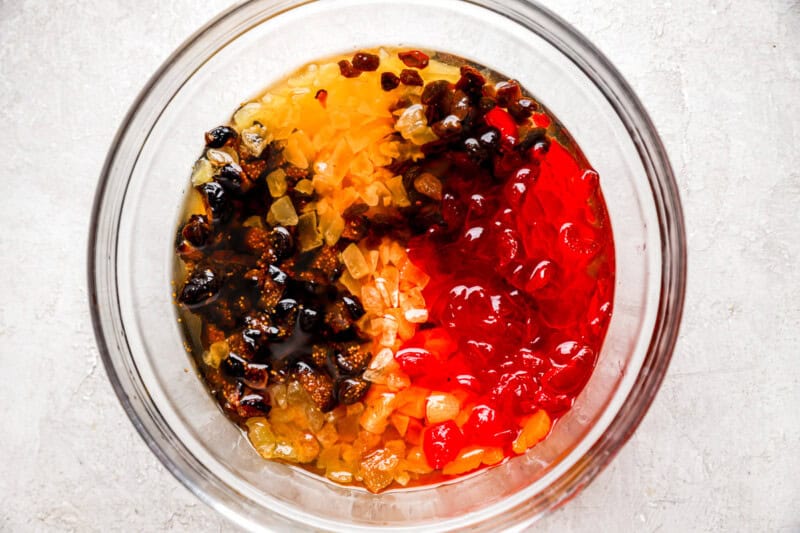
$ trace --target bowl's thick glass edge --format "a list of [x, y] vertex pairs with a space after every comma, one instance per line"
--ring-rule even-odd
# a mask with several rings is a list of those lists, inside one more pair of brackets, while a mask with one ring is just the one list
[[[524, 0], [465, 0], [470, 3], [487, 8], [516, 21], [524, 20], [531, 29], [538, 29], [541, 36], [567, 55], [596, 85], [625, 123], [645, 164], [658, 215], [662, 252], [662, 280], [656, 323], [643, 367], [648, 369], [630, 392], [623, 406], [605, 433], [580, 460], [539, 498], [545, 509], [552, 509], [573, 497], [605, 467], [632, 435], [646, 413], [666, 373], [677, 338], [684, 300], [686, 273], [685, 225], [677, 187], [666, 151], [645, 109], [621, 75], [600, 52], [579, 33], [546, 8]], [[87, 276], [90, 313], [99, 352], [111, 384], [126, 413], [147, 445], [172, 474], [203, 501], [240, 525], [254, 526], [250, 519], [214, 499], [200, 484], [195, 476], [188, 475], [162, 450], [145, 425], [124, 388], [111, 357], [106, 333], [103, 329], [98, 294], [97, 265], [105, 259], [100, 254], [97, 238], [110, 171], [118, 154], [120, 143], [140, 107], [169, 68], [211, 29], [258, 0], [233, 5], [215, 17], [186, 40], [162, 65], [143, 87], [118, 129], [100, 175], [92, 210], [87, 247]], [[531, 501], [504, 512], [503, 519], [506, 525], [530, 523], [539, 518], [544, 511], [531, 515]], [[310, 2], [286, 0], [273, 7], [279, 12]], [[548, 26], [532, 20], [530, 13], [536, 13]]]

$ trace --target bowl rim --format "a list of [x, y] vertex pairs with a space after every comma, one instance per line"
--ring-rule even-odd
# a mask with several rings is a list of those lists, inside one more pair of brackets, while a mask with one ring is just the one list
[[[560, 496], [549, 499], [545, 509], [533, 515], [526, 511], [526, 501], [505, 511], [505, 518], [520, 524], [529, 523], [571, 499], [606, 467], [630, 438], [646, 414], [666, 374], [677, 339], [685, 299], [687, 260], [685, 225], [678, 188], [666, 150], [646, 110], [625, 79], [603, 54], [578, 31], [548, 9], [530, 0], [457, 0], [490, 10], [514, 20], [546, 41], [576, 65], [603, 95], [625, 126], [644, 166], [658, 219], [661, 250], [661, 283], [655, 320], [646, 354], [636, 380], [606, 430], [578, 461], [549, 486], [547, 492]], [[150, 432], [126, 391], [112, 359], [113, 334], [104, 330], [98, 295], [97, 263], [103, 250], [98, 243], [101, 215], [111, 174], [122, 142], [133, 120], [160, 80], [169, 72], [173, 65], [203, 39], [207, 32], [263, 0], [248, 0], [229, 7], [211, 19], [186, 39], [160, 66], [144, 85], [126, 113], [113, 139], [98, 180], [91, 215], [87, 248], [87, 277], [89, 306], [98, 351], [117, 398], [137, 431], [150, 449], [169, 472], [201, 500], [233, 522], [250, 527], [256, 526], [252, 519], [219, 501], [196, 481], [197, 472], [189, 473], [169, 457]], [[280, 0], [269, 17], [275, 17], [289, 10], [324, 0]], [[636, 404], [636, 409], [624, 408]], [[215, 483], [221, 482], [212, 474]]]

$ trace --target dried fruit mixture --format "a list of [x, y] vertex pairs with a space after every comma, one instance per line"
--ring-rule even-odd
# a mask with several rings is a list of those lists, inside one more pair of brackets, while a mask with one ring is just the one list
[[189, 337], [197, 348], [198, 369], [226, 413], [245, 429], [255, 449], [265, 458], [299, 464], [338, 483], [361, 485], [372, 491], [438, 481], [496, 464], [528, 450], [548, 435], [555, 421], [567, 411], [591, 375], [610, 319], [614, 284], [613, 238], [597, 175], [556, 120], [516, 82], [451, 56], [414, 50], [380, 49], [311, 64], [239, 108], [228, 123], [205, 133], [205, 151], [193, 168], [191, 199], [175, 245], [183, 274], [175, 292]]

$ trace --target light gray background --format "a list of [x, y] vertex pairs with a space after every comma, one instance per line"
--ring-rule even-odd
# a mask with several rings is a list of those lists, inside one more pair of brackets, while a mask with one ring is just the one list
[[[687, 217], [689, 248], [688, 298], [680, 340], [663, 388], [641, 427], [609, 468], [567, 506], [546, 519], [537, 531], [800, 531], [800, 118], [800, 1], [676, 0], [669, 2], [549, 0], [545, 3], [589, 37], [619, 68], [649, 109], [673, 160]], [[113, 394], [97, 354], [86, 303], [85, 250], [90, 208], [97, 177], [111, 138], [136, 93], [165, 58], [191, 32], [230, 3], [226, 0], [48, 1], [0, 0], [0, 441], [0, 530], [227, 530], [231, 527], [181, 486], [154, 458], [132, 427]]]

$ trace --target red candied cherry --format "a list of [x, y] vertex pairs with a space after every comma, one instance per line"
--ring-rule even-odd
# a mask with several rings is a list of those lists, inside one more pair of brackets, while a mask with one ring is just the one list
[[522, 206], [526, 192], [534, 185], [539, 172], [533, 165], [526, 165], [516, 170], [505, 186], [504, 193], [506, 200], [512, 208], [518, 208]]
[[589, 227], [581, 227], [574, 223], [569, 222], [562, 225], [559, 231], [559, 244], [562, 251], [566, 257], [584, 262], [589, 260], [598, 253], [600, 247]]
[[554, 365], [564, 365], [566, 364], [576, 357], [585, 357], [589, 354], [583, 353], [587, 351], [591, 353], [591, 357], [593, 358], [593, 351], [588, 347], [575, 341], [570, 340], [559, 343], [550, 353], [550, 358]]
[[573, 179], [573, 184], [575, 188], [587, 197], [593, 195], [599, 187], [599, 175], [594, 169], [588, 169]]
[[520, 241], [518, 237], [517, 232], [511, 229], [505, 229], [499, 234], [497, 244], [497, 259], [501, 267], [502, 266], [506, 266], [515, 260], [519, 254], [520, 250]]
[[510, 114], [505, 110], [499, 107], [494, 107], [483, 117], [488, 125], [495, 128], [499, 131], [504, 144], [509, 146], [513, 146], [517, 143], [518, 135], [518, 128], [516, 123]]
[[449, 420], [444, 422], [431, 426], [426, 430], [423, 436], [423, 449], [427, 461], [430, 466], [435, 469], [440, 469], [455, 458], [464, 444], [464, 436], [454, 421]]
[[477, 193], [470, 196], [468, 207], [471, 214], [480, 217], [484, 216], [487, 214], [489, 207], [489, 201], [484, 195]]
[[590, 348], [584, 347], [579, 350], [566, 365], [552, 369], [546, 372], [541, 380], [546, 389], [557, 394], [577, 394], [584, 386], [588, 380], [593, 370], [595, 359], [595, 354]]
[[462, 428], [465, 436], [468, 441], [483, 446], [497, 446], [501, 447], [509, 443], [514, 438], [514, 433], [510, 430], [508, 421], [504, 419], [496, 409], [486, 404], [480, 404], [474, 407], [467, 421]]
[[520, 370], [510, 373], [503, 374], [491, 391], [491, 398], [502, 408], [509, 411], [518, 410], [521, 402], [531, 398], [533, 394], [538, 388], [535, 380], [528, 371]]
[[395, 359], [398, 363], [403, 371], [410, 376], [419, 376], [433, 369], [431, 367], [438, 362], [435, 356], [430, 352], [423, 348], [412, 347], [399, 350], [395, 355]]
[[478, 378], [471, 374], [459, 374], [455, 376], [455, 381], [460, 385], [466, 389], [466, 390], [475, 394], [480, 394], [482, 390], [482, 386]]
[[543, 260], [536, 265], [531, 273], [530, 277], [525, 286], [525, 290], [530, 293], [532, 293], [545, 287], [551, 283], [555, 276], [556, 265], [552, 262], [548, 260]]
[[532, 412], [538, 409], [543, 409], [553, 418], [560, 416], [571, 408], [574, 398], [566, 394], [552, 394], [540, 389], [533, 396], [532, 401], [524, 402], [522, 406], [523, 411], [528, 412]]
[[527, 371], [532, 373], [537, 374], [549, 367], [548, 361], [539, 353], [527, 347], [522, 347], [515, 353], [509, 357], [509, 360], [513, 362], [515, 368]]

